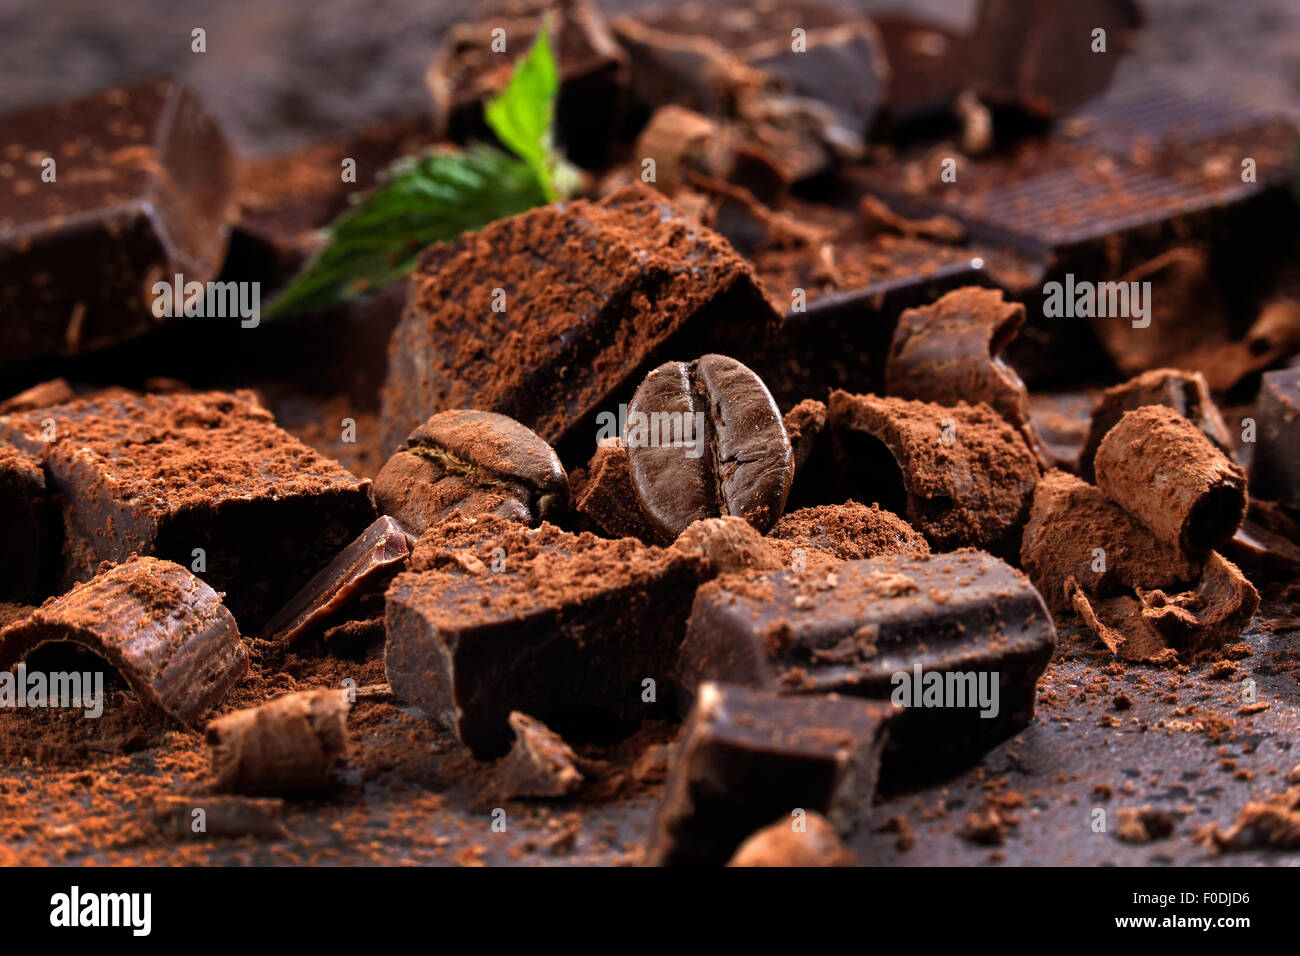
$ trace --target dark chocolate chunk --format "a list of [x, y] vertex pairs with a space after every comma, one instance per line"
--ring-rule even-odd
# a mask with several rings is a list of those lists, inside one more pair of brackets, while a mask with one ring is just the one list
[[833, 827], [819, 812], [809, 812], [800, 820], [779, 820], [756, 832], [743, 842], [726, 866], [731, 867], [827, 867], [854, 866], [855, 856], [840, 840]]
[[1264, 579], [1291, 580], [1300, 574], [1300, 546], [1295, 542], [1247, 518], [1237, 530], [1232, 538], [1222, 549], [1226, 557], [1249, 572], [1253, 580]]
[[497, 0], [479, 5], [473, 22], [457, 24], [447, 32], [425, 76], [432, 98], [436, 131], [456, 141], [485, 140], [491, 135], [483, 118], [483, 104], [507, 85], [515, 63], [529, 51], [546, 16], [550, 17], [549, 34], [560, 79], [555, 118], [558, 141], [569, 157], [582, 166], [595, 167], [606, 161], [614, 132], [618, 127], [624, 105], [627, 79], [626, 53], [617, 44], [596, 5], [588, 0]]
[[838, 460], [843, 461], [852, 497], [876, 502], [905, 516], [938, 549], [948, 549], [966, 545], [1014, 554], [1040, 466], [1018, 433], [987, 405], [943, 405], [835, 391], [830, 397], [829, 420]]
[[896, 710], [891, 705], [832, 695], [793, 697], [707, 681], [701, 684], [664, 791], [646, 861], [653, 865], [722, 866], [753, 830], [771, 823], [799, 826], [810, 812], [824, 813], [841, 831], [849, 831], [871, 808], [882, 748]]
[[797, 477], [814, 453], [826, 428], [826, 403], [813, 399], [804, 399], [783, 416], [783, 423], [791, 445], [794, 472]]
[[376, 517], [369, 480], [358, 479], [281, 430], [249, 394], [212, 392], [80, 400], [56, 407], [0, 417], [0, 437], [42, 459], [51, 488], [64, 495], [65, 585], [91, 577], [102, 560], [121, 561], [133, 553], [157, 555], [191, 567], [225, 595], [227, 604], [248, 632], [258, 627]]
[[1208, 440], [1201, 430], [1177, 412], [1163, 405], [1150, 405], [1125, 413], [1102, 440], [1094, 462], [1100, 491], [1139, 519], [1161, 540], [1193, 554], [1213, 549], [1229, 541], [1246, 514], [1246, 473]]
[[1256, 449], [1251, 466], [1251, 487], [1255, 494], [1278, 501], [1292, 508], [1300, 508], [1300, 369], [1287, 369], [1268, 373], [1263, 376], [1257, 406], [1258, 429]]
[[1081, 476], [1090, 481], [1094, 478], [1094, 458], [1103, 438], [1118, 423], [1124, 412], [1150, 405], [1161, 405], [1171, 408], [1197, 426], [1214, 445], [1231, 456], [1232, 443], [1221, 414], [1211, 395], [1203, 375], [1198, 372], [1173, 369], [1156, 369], [1143, 373], [1128, 381], [1106, 389], [1092, 411], [1090, 427], [1079, 456], [1078, 469]]
[[894, 126], [936, 116], [949, 109], [960, 91], [969, 85], [966, 69], [966, 52], [967, 36], [945, 26], [912, 16], [905, 10], [895, 10], [873, 15], [872, 20], [881, 38], [885, 59], [889, 66], [889, 79], [882, 107]]
[[401, 569], [415, 540], [393, 517], [382, 515], [308, 582], [263, 629], [265, 639], [291, 643], [320, 628], [342, 608], [361, 593], [381, 589], [388, 579]]
[[668, 357], [665, 350], [680, 346], [697, 355], [715, 345], [742, 359], [773, 331], [780, 320], [749, 267], [720, 237], [681, 215], [650, 188], [634, 185], [596, 204], [582, 201], [550, 206], [494, 223], [481, 232], [428, 251], [414, 275], [414, 295], [390, 343], [390, 369], [383, 396], [383, 449], [396, 449], [409, 431], [438, 410], [472, 407], [508, 415], [556, 446], [586, 426], [596, 432], [595, 413]]
[[[681, 106], [668, 105], [657, 108], [639, 135], [632, 154], [641, 165], [647, 159], [654, 160], [654, 186], [670, 197], [686, 186], [697, 184], [701, 178], [725, 182], [747, 190], [765, 201], [774, 201], [786, 193], [790, 185], [789, 174], [778, 158], [750, 137], [743, 126], [718, 122]], [[729, 234], [715, 223], [715, 227], [731, 238]]]
[[234, 174], [232, 158], [222, 134], [194, 94], [174, 81], [159, 81], [103, 93], [75, 102], [36, 108], [0, 118], [0, 141], [7, 143], [0, 179], [5, 195], [0, 232], [0, 361], [13, 362], [50, 355], [76, 355], [135, 337], [155, 326], [153, 284], [182, 274], [185, 281], [207, 282], [218, 273], [225, 253]]
[[764, 532], [774, 524], [784, 509], [794, 471], [790, 443], [779, 411], [762, 380], [740, 362], [722, 355], [706, 355], [692, 362], [669, 362], [652, 371], [635, 391], [628, 408], [628, 424], [623, 440], [628, 449], [632, 485], [644, 515], [663, 541], [671, 541], [694, 520], [722, 515], [739, 515]]
[[890, 732], [890, 751], [901, 766], [935, 765], [956, 756], [968, 756], [1025, 726], [1033, 717], [1037, 682], [1055, 646], [1055, 628], [1040, 596], [1022, 574], [986, 553], [966, 551], [928, 556], [896, 555], [844, 563], [820, 573], [748, 572], [723, 577], [702, 586], [697, 594], [679, 663], [682, 685], [691, 690], [712, 679], [788, 693], [835, 693], [893, 701], [907, 707]]
[[181, 566], [154, 558], [136, 557], [103, 572], [0, 631], [0, 670], [10, 669], [41, 645], [64, 643], [81, 645], [105, 660], [122, 675], [144, 705], [192, 727], [201, 726], [200, 719], [221, 701], [248, 670], [248, 658], [235, 621], [217, 593]]
[[247, 794], [284, 793], [323, 789], [331, 785], [333, 769], [347, 747], [347, 716], [350, 706], [344, 692], [336, 689], [319, 689], [286, 694], [260, 706], [234, 712], [211, 722], [206, 729], [216, 790]]
[[57, 557], [58, 543], [43, 471], [36, 458], [4, 445], [0, 445], [0, 528], [4, 529], [0, 544], [0, 601], [26, 601], [44, 598], [52, 564]]
[[[1106, 89], [1124, 53], [1134, 44], [1134, 35], [1143, 22], [1141, 9], [1135, 0], [1092, 0], [1082, 3], [1047, 0], [982, 0], [975, 28], [967, 47], [970, 80], [981, 95], [996, 103], [1014, 105], [1038, 116], [1056, 117], [1093, 98]], [[1095, 30], [1105, 31], [1099, 40]], [[1104, 51], [1096, 47], [1104, 41]]]
[[1002, 291], [969, 286], [946, 294], [932, 305], [906, 310], [900, 317], [886, 363], [886, 391], [891, 396], [952, 405], [960, 401], [986, 403], [1018, 430], [1027, 445], [1046, 466], [1050, 463], [1030, 414], [1027, 390], [1017, 373], [998, 355], [1025, 323], [1025, 306], [1004, 300]]
[[540, 722], [515, 710], [509, 716], [509, 724], [515, 735], [515, 742], [498, 767], [502, 780], [503, 798], [549, 798], [565, 796], [580, 788], [584, 778], [576, 766], [577, 757], [563, 739]]
[[155, 801], [151, 815], [152, 821], [162, 835], [175, 841], [249, 837], [261, 839], [279, 839], [288, 836], [282, 821], [284, 801], [278, 798], [253, 798], [229, 795], [204, 795], [164, 797]]
[[417, 544], [409, 565], [415, 570], [398, 576], [388, 590], [385, 668], [395, 695], [451, 729], [481, 759], [504, 754], [512, 738], [507, 718], [514, 709], [524, 711], [563, 733], [576, 721], [590, 732], [597, 724], [616, 725], [637, 719], [671, 696], [674, 655], [684, 630], [690, 597], [704, 573], [700, 560], [677, 550], [649, 547], [631, 538], [611, 540], [568, 534], [546, 523], [534, 530], [492, 517], [450, 519], [426, 533]]
[[375, 495], [381, 510], [392, 516], [417, 535], [453, 511], [496, 514], [534, 525], [563, 513], [568, 501], [568, 478], [555, 452], [535, 433], [506, 416], [484, 411], [450, 410], [433, 416], [408, 435], [405, 446], [388, 461], [375, 480]]
[[597, 448], [588, 466], [585, 482], [575, 496], [575, 510], [593, 522], [605, 533], [615, 537], [634, 537], [650, 543], [655, 539], [655, 532], [643, 515], [632, 484], [627, 449], [615, 438]]

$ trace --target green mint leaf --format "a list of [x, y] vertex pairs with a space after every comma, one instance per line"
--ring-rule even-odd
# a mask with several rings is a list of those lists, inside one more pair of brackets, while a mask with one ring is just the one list
[[549, 41], [548, 29], [545, 23], [539, 31], [531, 50], [516, 66], [507, 87], [485, 105], [485, 121], [502, 143], [534, 169], [549, 201], [559, 199], [559, 193], [556, 183], [563, 161], [554, 148], [552, 132], [556, 100], [559, 90], [559, 75]]
[[397, 162], [388, 173], [384, 184], [325, 228], [328, 243], [264, 310], [264, 318], [338, 305], [368, 291], [377, 291], [412, 270], [421, 251], [436, 242], [449, 241], [464, 233], [546, 203], [548, 199], [531, 164], [490, 147], [481, 146], [461, 152], [441, 151]]

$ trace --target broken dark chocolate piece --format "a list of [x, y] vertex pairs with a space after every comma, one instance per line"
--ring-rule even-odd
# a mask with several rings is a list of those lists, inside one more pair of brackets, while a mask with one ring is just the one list
[[557, 140], [567, 155], [580, 165], [594, 168], [605, 161], [623, 110], [627, 77], [626, 53], [618, 46], [597, 6], [587, 0], [498, 0], [480, 5], [473, 22], [456, 24], [447, 32], [425, 76], [432, 99], [435, 127], [439, 133], [459, 142], [490, 139], [491, 134], [483, 118], [483, 105], [507, 85], [514, 67], [532, 46], [545, 18], [550, 17], [549, 34], [561, 83], [555, 108]]
[[515, 735], [514, 744], [499, 766], [505, 798], [549, 798], [565, 796], [580, 788], [584, 778], [576, 765], [577, 757], [563, 739], [540, 722], [516, 710], [509, 715], [509, 724]]
[[906, 708], [890, 731], [890, 760], [913, 769], [972, 754], [1020, 729], [1033, 718], [1037, 680], [1055, 648], [1055, 628], [1040, 596], [1022, 574], [987, 553], [966, 551], [926, 556], [896, 555], [845, 563], [819, 573], [749, 572], [724, 576], [699, 588], [678, 664], [683, 685], [689, 691], [712, 679], [788, 693], [839, 693], [902, 703]]
[[31, 615], [0, 630], [0, 670], [11, 669], [37, 648], [47, 644], [68, 643], [83, 646], [105, 660], [121, 674], [144, 705], [192, 727], [201, 726], [201, 720], [247, 672], [248, 657], [234, 619], [214, 590], [177, 564], [148, 557], [135, 557], [46, 602]]
[[1086, 481], [1094, 479], [1094, 458], [1103, 438], [1119, 421], [1124, 412], [1150, 405], [1162, 405], [1171, 408], [1196, 425], [1214, 445], [1231, 456], [1232, 444], [1222, 417], [1202, 374], [1175, 369], [1155, 369], [1143, 373], [1128, 381], [1106, 389], [1092, 411], [1090, 427], [1079, 457], [1079, 473]]
[[1082, 3], [1047, 0], [981, 0], [977, 21], [967, 49], [969, 75], [977, 91], [992, 102], [1016, 106], [1038, 116], [1057, 117], [1105, 91], [1124, 53], [1134, 44], [1134, 35], [1144, 20], [1136, 0], [1092, 0]]
[[779, 820], [757, 831], [743, 842], [726, 866], [731, 867], [835, 867], [855, 865], [855, 856], [840, 840], [831, 824], [819, 813], [811, 811], [803, 819]]
[[231, 795], [203, 795], [166, 797], [156, 800], [152, 812], [152, 822], [164, 836], [174, 840], [196, 840], [249, 837], [261, 839], [279, 839], [288, 836], [282, 821], [284, 801], [278, 798], [254, 798]]
[[401, 568], [415, 539], [391, 517], [384, 515], [379, 518], [309, 581], [264, 628], [264, 638], [289, 644], [314, 631], [360, 593], [380, 589], [387, 580]]
[[627, 449], [615, 438], [598, 446], [588, 466], [585, 483], [576, 495], [574, 507], [577, 512], [594, 522], [603, 532], [615, 537], [634, 537], [650, 543], [656, 539], [656, 533], [642, 513], [632, 485]]
[[930, 554], [930, 547], [925, 538], [899, 516], [876, 505], [868, 507], [851, 500], [842, 504], [814, 506], [787, 513], [771, 530], [770, 537], [795, 545], [827, 552], [843, 560], [858, 560], [889, 554]]
[[969, 287], [949, 292], [933, 304], [901, 313], [885, 368], [886, 391], [891, 396], [948, 404], [985, 402], [1018, 430], [1027, 445], [1045, 465], [1050, 464], [1030, 414], [1027, 390], [1017, 374], [998, 354], [1016, 335], [1026, 319], [1024, 305], [1005, 301], [1000, 290]]
[[254, 631], [318, 570], [376, 518], [369, 480], [358, 479], [277, 427], [270, 414], [246, 393], [213, 392], [84, 400], [0, 418], [0, 438], [42, 459], [51, 489], [64, 495], [64, 585], [91, 578], [101, 561], [122, 561], [133, 553], [150, 554], [189, 566], [226, 597], [226, 603], [247, 631]]
[[1125, 413], [1103, 439], [1095, 457], [1096, 482], [1103, 493], [1143, 522], [1161, 540], [1195, 554], [1216, 548], [1230, 540], [1246, 513], [1246, 476], [1244, 470], [1211, 444], [1200, 429], [1177, 412], [1162, 405], [1150, 405]]
[[211, 722], [206, 729], [216, 790], [247, 794], [284, 793], [323, 789], [331, 785], [334, 766], [347, 747], [347, 716], [350, 706], [344, 691], [326, 688], [286, 694], [258, 707], [233, 712]]
[[181, 275], [185, 282], [207, 282], [218, 273], [225, 253], [234, 174], [232, 157], [221, 133], [194, 93], [176, 82], [164, 80], [106, 92], [75, 102], [35, 108], [0, 118], [0, 140], [6, 143], [8, 161], [0, 164], [5, 200], [0, 220], [0, 351], [5, 363], [52, 355], [74, 355], [130, 339], [156, 326], [154, 284]]
[[1278, 501], [1291, 508], [1300, 508], [1300, 369], [1293, 368], [1266, 373], [1262, 378], [1257, 407], [1258, 431], [1256, 448], [1251, 467], [1251, 487], [1255, 494]]
[[698, 556], [707, 566], [712, 574], [722, 574], [751, 568], [773, 570], [788, 566], [785, 554], [766, 539], [748, 521], [738, 516], [723, 516], [696, 520], [686, 527], [674, 542], [673, 547]]
[[20, 601], [39, 600], [45, 596], [48, 579], [59, 549], [43, 472], [37, 459], [5, 445], [0, 445], [0, 528], [4, 529], [0, 544], [0, 601]]
[[390, 458], [375, 480], [375, 493], [380, 509], [417, 535], [453, 511], [494, 514], [534, 525], [558, 515], [567, 507], [569, 489], [566, 472], [551, 447], [532, 431], [502, 414], [470, 410], [451, 410], [434, 415], [408, 435], [405, 445]]
[[896, 710], [888, 704], [833, 695], [793, 697], [707, 681], [701, 684], [664, 791], [646, 859], [652, 865], [722, 866], [752, 831], [778, 820], [788, 826], [812, 810], [826, 815], [838, 829], [847, 832], [869, 811], [874, 794], [881, 752]]
[[636, 720], [671, 695], [673, 664], [694, 589], [704, 572], [699, 559], [677, 550], [650, 547], [630, 538], [611, 540], [568, 534], [546, 523], [534, 531], [494, 517], [449, 519], [418, 541], [409, 566], [416, 569], [398, 576], [388, 590], [385, 668], [395, 695], [447, 727], [482, 760], [505, 753], [511, 740], [508, 715], [519, 709], [565, 734], [578, 716], [588, 732], [602, 718], [607, 725]]
[[627, 446], [632, 485], [644, 516], [663, 541], [673, 541], [692, 521], [722, 515], [739, 515], [763, 532], [770, 528], [782, 514], [794, 473], [790, 443], [780, 413], [762, 380], [740, 362], [722, 355], [706, 355], [692, 362], [669, 362], [652, 371], [635, 391], [627, 410], [628, 425], [622, 442]]
[[908, 521], [938, 549], [971, 546], [1012, 553], [1018, 550], [1018, 538], [1039, 473], [1039, 464], [1016, 430], [985, 404], [949, 406], [868, 395], [852, 395], [838, 390], [831, 394], [828, 417], [838, 460], [844, 461], [850, 494], [907, 515]]
[[794, 472], [797, 477], [805, 465], [813, 455], [826, 428], [826, 403], [813, 399], [804, 399], [783, 416], [783, 421], [791, 447]]
[[1300, 545], [1247, 518], [1237, 530], [1232, 538], [1222, 549], [1227, 558], [1248, 571], [1252, 579], [1269, 578], [1288, 580], [1300, 575]]
[[718, 236], [681, 215], [656, 192], [638, 184], [597, 203], [579, 201], [542, 208], [495, 223], [450, 245], [427, 250], [413, 278], [415, 293], [390, 343], [390, 368], [383, 395], [382, 448], [396, 449], [409, 431], [438, 410], [472, 407], [508, 415], [556, 446], [586, 425], [596, 432], [595, 413], [667, 357], [664, 350], [689, 341], [696, 355], [715, 345], [741, 358], [776, 328], [779, 318], [748, 265]]

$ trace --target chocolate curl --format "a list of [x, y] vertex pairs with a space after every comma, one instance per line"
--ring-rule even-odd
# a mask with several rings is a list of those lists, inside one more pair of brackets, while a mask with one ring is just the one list
[[1079, 473], [1087, 481], [1094, 481], [1094, 458], [1103, 438], [1118, 422], [1125, 412], [1152, 405], [1167, 406], [1197, 426], [1214, 445], [1231, 456], [1232, 445], [1223, 418], [1212, 397], [1204, 376], [1199, 372], [1165, 368], [1145, 372], [1123, 383], [1106, 389], [1091, 413], [1091, 425], [1079, 459]]
[[1193, 554], [1215, 549], [1229, 542], [1246, 513], [1246, 473], [1211, 443], [1197, 427], [1173, 410], [1162, 406], [1147, 406], [1124, 414], [1102, 441], [1095, 459], [1098, 488], [1116, 503], [1140, 519], [1160, 539]]
[[346, 720], [350, 705], [341, 690], [321, 689], [288, 694], [255, 708], [237, 711], [209, 723], [205, 737], [211, 749], [212, 768], [216, 779], [214, 790], [248, 794], [277, 793], [327, 788], [336, 760], [347, 748]]
[[931, 305], [902, 312], [885, 366], [886, 390], [890, 396], [949, 404], [985, 402], [1016, 428], [1045, 468], [1052, 464], [1030, 415], [1027, 389], [1017, 373], [997, 354], [1013, 340], [1026, 319], [1023, 304], [1006, 302], [1000, 290], [969, 287], [950, 292]]
[[10, 669], [44, 644], [66, 642], [86, 647], [117, 669], [145, 706], [197, 728], [200, 718], [224, 699], [227, 693], [247, 672], [248, 657], [234, 619], [216, 592], [178, 564], [150, 557], [135, 557], [106, 571], [41, 606], [29, 616], [0, 630], [0, 669]]

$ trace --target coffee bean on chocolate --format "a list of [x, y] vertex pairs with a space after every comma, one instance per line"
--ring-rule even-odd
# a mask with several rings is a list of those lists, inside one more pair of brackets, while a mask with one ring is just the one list
[[1165, 406], [1153, 405], [1126, 412], [1101, 441], [1095, 460], [1096, 482], [1103, 493], [1143, 522], [1159, 539], [1192, 553], [1202, 553], [1228, 542], [1246, 514], [1246, 473], [1207, 439], [1201, 430], [1177, 412]]
[[322, 789], [331, 785], [334, 766], [347, 747], [347, 716], [350, 706], [342, 690], [325, 688], [286, 694], [258, 707], [237, 711], [210, 722], [206, 730], [215, 780], [213, 789], [243, 794], [284, 793]]
[[1259, 394], [1257, 412], [1257, 443], [1251, 469], [1251, 488], [1257, 495], [1278, 501], [1291, 508], [1300, 508], [1300, 369], [1291, 368], [1267, 373], [1263, 376]]
[[0, 630], [0, 670], [9, 670], [42, 645], [68, 643], [89, 649], [118, 671], [145, 706], [195, 728], [205, 714], [222, 701], [248, 669], [248, 657], [234, 618], [211, 588], [177, 564], [148, 557], [133, 557], [41, 606], [29, 616]]
[[375, 480], [375, 493], [380, 509], [417, 535], [452, 512], [492, 514], [535, 525], [564, 511], [568, 500], [568, 477], [553, 449], [532, 431], [504, 415], [484, 411], [454, 410], [436, 414], [408, 435], [405, 446], [391, 457]]
[[723, 515], [742, 516], [762, 532], [771, 527], [782, 513], [794, 473], [792, 451], [780, 414], [764, 383], [739, 361], [720, 355], [706, 355], [692, 362], [669, 362], [650, 373], [629, 402], [626, 436], [633, 487], [644, 515], [663, 540], [671, 541], [695, 520]]

